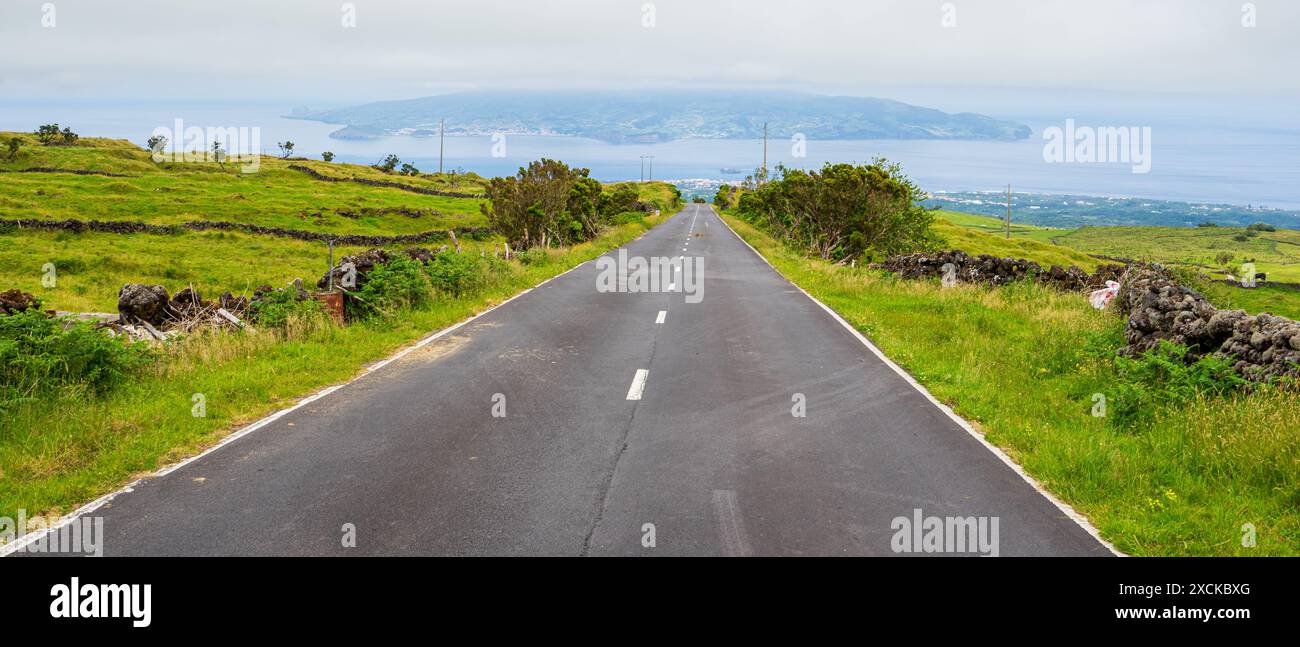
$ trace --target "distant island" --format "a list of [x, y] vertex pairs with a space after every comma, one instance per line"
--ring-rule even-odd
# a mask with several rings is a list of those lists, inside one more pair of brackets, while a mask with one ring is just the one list
[[[1212, 204], [1141, 198], [1025, 193], [1013, 193], [1013, 218], [1015, 222], [1044, 227], [1073, 228], [1087, 226], [1146, 226], [1187, 227], [1206, 226], [1243, 227], [1256, 223], [1265, 223], [1289, 229], [1300, 229], [1300, 212], [1249, 205]], [[1006, 194], [1001, 192], [983, 192], [971, 191], [941, 192], [934, 193], [924, 202], [928, 205], [961, 212], [1004, 218], [1006, 211]]]
[[371, 139], [388, 136], [437, 137], [441, 120], [446, 119], [446, 134], [453, 136], [481, 136], [493, 134], [575, 136], [615, 143], [653, 143], [684, 139], [761, 139], [766, 121], [770, 137], [787, 139], [799, 133], [810, 139], [858, 140], [863, 139], [1018, 140], [1030, 137], [1029, 126], [973, 113], [954, 114], [880, 98], [830, 96], [789, 92], [576, 92], [488, 91], [457, 93], [407, 100], [378, 102], [327, 111], [296, 107], [288, 117], [344, 125], [329, 136], [338, 139]]

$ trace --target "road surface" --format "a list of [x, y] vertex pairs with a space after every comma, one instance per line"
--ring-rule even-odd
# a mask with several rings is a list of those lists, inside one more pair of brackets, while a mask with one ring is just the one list
[[[601, 292], [595, 262], [586, 263], [429, 344], [170, 473], [140, 483], [89, 514], [104, 517], [105, 555], [893, 555], [898, 537], [895, 518], [938, 517], [997, 519], [999, 555], [1109, 555], [1108, 549], [891, 368], [822, 307], [783, 279], [704, 205], [693, 205], [625, 248], [630, 256], [704, 258], [702, 301], [688, 304], [686, 294]], [[795, 415], [800, 393], [806, 415]]]

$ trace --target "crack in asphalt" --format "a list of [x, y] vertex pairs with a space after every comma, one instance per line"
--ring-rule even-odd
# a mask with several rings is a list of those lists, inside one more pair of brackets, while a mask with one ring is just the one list
[[[581, 554], [584, 558], [590, 555], [591, 542], [603, 519], [608, 506], [608, 498], [612, 483], [622, 459], [629, 446], [630, 434], [635, 422], [636, 414], [640, 407], [642, 400], [635, 400], [631, 414], [620, 438], [621, 445], [603, 479], [598, 495], [591, 524], [584, 538]], [[657, 349], [658, 341], [662, 332], [663, 326], [654, 326], [654, 330], [649, 357], [646, 363], [646, 370], [652, 368], [654, 359]], [[671, 300], [673, 292], [667, 292], [667, 299]]]

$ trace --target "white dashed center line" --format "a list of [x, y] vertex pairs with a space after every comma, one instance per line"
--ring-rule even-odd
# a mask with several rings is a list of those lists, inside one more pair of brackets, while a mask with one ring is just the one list
[[659, 311], [655, 323], [658, 324], [664, 324], [666, 317], [666, 311]]
[[648, 369], [638, 369], [635, 375], [627, 395], [626, 399], [630, 401], [635, 400], [640, 400], [645, 387], [648, 376]]

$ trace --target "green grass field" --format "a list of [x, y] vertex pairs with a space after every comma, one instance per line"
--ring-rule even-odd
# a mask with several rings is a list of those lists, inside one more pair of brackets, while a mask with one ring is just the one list
[[[936, 212], [940, 219], [954, 225], [1001, 237], [1005, 235], [1005, 224], [1002, 220], [986, 216], [946, 210], [940, 210]], [[1011, 232], [1012, 239], [1025, 238], [1050, 243], [1052, 237], [1070, 231], [1065, 229], [1047, 228], [1013, 222]]]
[[[1261, 232], [1244, 242], [1232, 239], [1245, 233], [1243, 228], [1089, 227], [1070, 230], [1015, 225], [1010, 240], [1004, 239], [1004, 224], [995, 218], [949, 211], [938, 211], [936, 229], [949, 240], [949, 247], [975, 254], [982, 253], [1027, 258], [1043, 264], [1072, 264], [1090, 271], [1104, 261], [1089, 254], [1186, 265], [1211, 278], [1196, 287], [1220, 309], [1241, 309], [1254, 314], [1265, 312], [1300, 320], [1300, 287], [1265, 283], [1254, 290], [1217, 282], [1244, 262], [1254, 260], [1257, 271], [1266, 273], [1270, 282], [1300, 283], [1300, 231], [1279, 229], [1275, 232]], [[1230, 256], [1230, 263], [1218, 262]]]
[[987, 224], [989, 218], [953, 212], [939, 212], [935, 222], [935, 229], [947, 242], [946, 248], [964, 250], [969, 254], [988, 254], [1003, 257], [1014, 257], [1034, 260], [1044, 266], [1059, 265], [1063, 267], [1073, 265], [1091, 272], [1103, 262], [1084, 253], [1042, 240], [1035, 234], [1045, 231], [1058, 231], [1025, 227], [1015, 228], [1009, 240], [1000, 233], [994, 234]]
[[[1238, 241], [1233, 238], [1245, 234], [1244, 228], [1212, 227], [1198, 228], [1131, 227], [1083, 227], [1053, 238], [1053, 242], [1088, 253], [1164, 262], [1192, 263], [1207, 266], [1204, 270], [1219, 279], [1225, 269], [1238, 274], [1241, 263], [1254, 261], [1258, 271], [1267, 273], [1269, 280], [1300, 284], [1300, 231], [1279, 229], [1275, 232], [1261, 232], [1245, 241]], [[1220, 262], [1220, 255], [1231, 260]]]
[[[482, 179], [463, 176], [454, 187], [448, 175], [413, 178], [387, 174], [364, 166], [261, 157], [257, 173], [243, 173], [235, 163], [191, 162], [153, 163], [148, 152], [125, 140], [83, 139], [75, 146], [42, 146], [26, 135], [28, 142], [13, 161], [0, 157], [0, 172], [39, 167], [111, 172], [130, 176], [114, 177], [60, 173], [0, 173], [0, 219], [32, 219], [125, 220], [167, 225], [195, 221], [231, 221], [269, 227], [348, 234], [387, 235], [416, 233], [457, 227], [479, 227], [487, 224], [479, 209], [480, 200], [427, 195], [348, 182], [325, 182], [288, 168], [290, 164], [307, 166], [332, 177], [356, 177], [408, 184], [432, 189], [471, 193], [482, 192]], [[420, 211], [419, 217], [384, 211], [400, 208]], [[19, 134], [0, 133], [0, 141]]]
[[[1239, 266], [1251, 260], [1271, 281], [1300, 283], [1300, 231], [1283, 229], [1272, 232], [1255, 232], [1249, 237], [1245, 228], [1223, 227], [1189, 228], [1154, 227], [1083, 227], [1075, 229], [1059, 229], [1013, 225], [1011, 240], [1025, 239], [1054, 244], [1083, 253], [1166, 263], [1192, 264], [1215, 278], [1222, 278], [1225, 272], [1240, 273]], [[949, 225], [1002, 237], [1004, 224], [996, 218], [949, 211], [937, 211], [938, 218]], [[1239, 236], [1248, 236], [1246, 241], [1234, 240]]]
[[[782, 274], [836, 310], [939, 398], [973, 423], [1051, 491], [1089, 517], [1105, 537], [1126, 553], [1137, 555], [1300, 555], [1300, 394], [1275, 392], [1207, 398], [1159, 410], [1148, 424], [1135, 431], [1121, 431], [1091, 412], [1094, 394], [1114, 393], [1119, 379], [1113, 358], [1125, 323], [1113, 314], [1092, 309], [1082, 296], [1028, 283], [993, 289], [967, 285], [943, 290], [936, 281], [904, 281], [876, 271], [832, 265], [792, 250], [744, 222], [729, 216], [727, 221], [774, 264]], [[968, 229], [967, 246], [975, 251], [1004, 249], [1007, 241]], [[1257, 547], [1243, 548], [1241, 527], [1250, 522], [1259, 530]]]
[[[116, 312], [118, 291], [126, 283], [162, 284], [171, 293], [192, 285], [208, 300], [228, 291], [237, 295], [250, 293], [261, 284], [281, 287], [298, 277], [311, 286], [328, 268], [328, 252], [325, 244], [228, 232], [187, 232], [171, 235], [18, 231], [0, 236], [7, 243], [0, 250], [0, 267], [5, 269], [5, 289], [14, 287], [39, 296], [47, 309], [76, 312]], [[42, 285], [44, 263], [54, 263], [56, 271], [54, 288]], [[335, 258], [366, 249], [362, 247], [338, 246]], [[474, 240], [462, 243], [474, 249]]]

